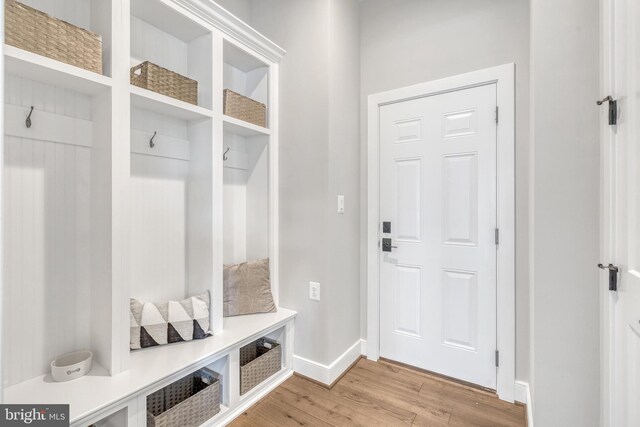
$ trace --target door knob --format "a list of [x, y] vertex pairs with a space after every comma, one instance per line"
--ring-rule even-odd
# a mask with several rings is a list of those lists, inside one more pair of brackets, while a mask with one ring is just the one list
[[397, 246], [393, 246], [392, 243], [392, 239], [390, 238], [383, 238], [382, 241], [382, 251], [385, 252], [389, 252], [393, 251], [391, 250], [398, 247]]

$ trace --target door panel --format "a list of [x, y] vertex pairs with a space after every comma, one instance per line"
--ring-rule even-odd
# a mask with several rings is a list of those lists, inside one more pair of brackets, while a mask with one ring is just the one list
[[395, 179], [394, 177], [396, 199], [395, 201], [397, 224], [397, 239], [405, 241], [420, 241], [421, 215], [421, 201], [422, 161], [419, 157], [414, 159], [403, 159], [395, 160]]
[[473, 272], [454, 271], [450, 270], [443, 270], [443, 286], [444, 292], [443, 305], [443, 343], [460, 348], [473, 351], [477, 351], [477, 331], [476, 326], [478, 322], [477, 315], [478, 298], [477, 297], [477, 274]]
[[380, 253], [380, 356], [495, 389], [496, 385], [495, 351], [496, 347], [496, 251], [494, 231], [496, 224], [496, 127], [495, 119], [496, 86], [491, 84], [383, 106], [380, 111], [380, 219], [392, 223], [390, 236], [396, 249]]
[[422, 324], [421, 319], [421, 270], [419, 267], [396, 265], [393, 283], [394, 289], [394, 299], [393, 299], [395, 318], [394, 328], [395, 332], [410, 335], [416, 337], [421, 337], [421, 328]]
[[477, 241], [478, 215], [478, 196], [477, 153], [460, 154], [443, 156], [443, 168], [444, 172], [443, 187], [443, 229], [444, 243], [451, 245], [475, 245]]

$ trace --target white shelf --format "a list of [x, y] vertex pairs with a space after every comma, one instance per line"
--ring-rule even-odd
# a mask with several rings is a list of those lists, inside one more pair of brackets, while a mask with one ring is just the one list
[[88, 375], [73, 381], [59, 383], [53, 382], [50, 375], [41, 376], [7, 388], [4, 392], [4, 404], [24, 404], [36, 402], [51, 404], [70, 404], [70, 421], [74, 423], [98, 411], [123, 401], [173, 375], [186, 375], [191, 371], [209, 363], [215, 358], [224, 356], [232, 350], [292, 321], [296, 315], [295, 311], [279, 308], [278, 312], [225, 318], [223, 332], [207, 339], [198, 340], [135, 351], [131, 355], [130, 369], [118, 375], [110, 376], [104, 368], [95, 364]]
[[132, 106], [148, 110], [168, 116], [186, 120], [199, 120], [211, 118], [214, 114], [211, 110], [179, 100], [145, 89], [131, 85], [130, 88]]
[[170, 3], [157, 0], [136, 0], [131, 2], [131, 11], [132, 15], [147, 22], [157, 28], [185, 41], [190, 41], [194, 39], [210, 33], [208, 29], [176, 10]]
[[253, 55], [227, 40], [225, 40], [223, 51], [224, 57], [224, 62], [246, 73], [261, 68], [266, 70], [269, 66]]
[[255, 125], [223, 114], [224, 130], [225, 132], [229, 132], [237, 135], [244, 136], [261, 136], [270, 135], [271, 133], [270, 129]]
[[53, 86], [74, 90], [81, 93], [92, 95], [108, 90], [112, 86], [111, 78], [30, 52], [5, 44], [4, 46], [5, 64], [5, 70], [7, 74], [13, 74], [33, 80], [49, 84]]

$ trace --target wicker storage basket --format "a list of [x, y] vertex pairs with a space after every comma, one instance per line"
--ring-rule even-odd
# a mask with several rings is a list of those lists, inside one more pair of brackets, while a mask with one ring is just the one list
[[251, 343], [244, 347], [240, 348], [240, 394], [243, 395], [257, 385], [272, 375], [280, 371], [281, 367], [281, 347], [279, 343], [267, 338], [261, 338], [256, 341]]
[[220, 399], [221, 395], [219, 375], [207, 368], [203, 368], [161, 389], [147, 397], [147, 427], [193, 427], [198, 426], [215, 415], [220, 411]]
[[177, 99], [196, 105], [198, 104], [198, 82], [167, 69], [147, 61], [143, 63], [131, 68], [130, 73], [131, 84]]
[[73, 25], [13, 0], [5, 0], [5, 42], [12, 46], [97, 73], [102, 74], [102, 39], [100, 35]]
[[262, 127], [266, 127], [266, 105], [239, 94], [228, 89], [225, 89], [223, 93], [224, 105], [224, 114], [236, 118]]

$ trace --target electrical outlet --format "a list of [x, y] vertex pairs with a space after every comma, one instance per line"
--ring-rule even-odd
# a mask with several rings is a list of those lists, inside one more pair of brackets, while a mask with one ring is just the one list
[[309, 297], [311, 300], [320, 301], [320, 283], [314, 282], [310, 282], [309, 285]]

